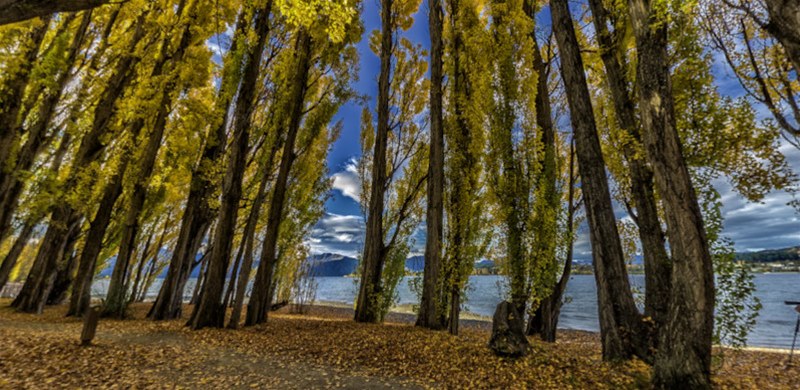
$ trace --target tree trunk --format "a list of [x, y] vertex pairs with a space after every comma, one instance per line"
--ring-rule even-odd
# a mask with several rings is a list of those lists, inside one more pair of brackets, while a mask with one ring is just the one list
[[[215, 112], [219, 117], [220, 124], [214, 123], [210, 126], [200, 161], [193, 169], [189, 193], [181, 222], [180, 230], [166, 276], [155, 301], [148, 314], [148, 318], [155, 320], [167, 320], [179, 318], [181, 314], [185, 286], [192, 272], [198, 251], [217, 212], [213, 206], [215, 190], [218, 186], [216, 178], [212, 173], [215, 166], [223, 155], [227, 144], [228, 115], [235, 91], [239, 84], [241, 73], [240, 61], [228, 59], [224, 68], [222, 78], [223, 82], [217, 96]], [[237, 53], [249, 28], [249, 21], [245, 16], [245, 12], [241, 12], [238, 18], [230, 53]]]
[[16, 238], [11, 248], [0, 266], [0, 289], [1, 291], [8, 281], [12, 272], [16, 265], [20, 256], [27, 245], [27, 244], [30, 239], [38, 221], [28, 220]]
[[796, 72], [800, 75], [800, 3], [795, 0], [765, 0], [766, 6], [769, 16], [769, 22], [763, 27], [781, 43]]
[[77, 233], [81, 218], [72, 208], [66, 205], [59, 205], [53, 213], [51, 223], [48, 228], [28, 276], [19, 294], [10, 305], [20, 311], [25, 312], [41, 314], [51, 289], [57, 273], [58, 265], [62, 260], [65, 248]]
[[656, 388], [711, 388], [710, 372], [715, 300], [713, 268], [701, 212], [684, 157], [677, 128], [671, 87], [668, 51], [667, 27], [647, 0], [629, 0], [630, 15], [636, 37], [638, 64], [637, 77], [643, 133], [648, 159], [654, 169], [656, 184], [664, 203], [673, 265], [672, 284], [667, 321], [660, 333], [659, 349], [656, 355], [653, 382]]
[[367, 215], [367, 221], [362, 260], [363, 264], [361, 272], [360, 285], [355, 312], [355, 321], [360, 322], [377, 322], [381, 321], [380, 300], [383, 267], [385, 262], [383, 219], [387, 174], [386, 160], [390, 115], [389, 98], [394, 35], [393, 6], [393, 0], [381, 0], [381, 7], [380, 71], [378, 89], [377, 114], [377, 129], [372, 162], [370, 194]]
[[226, 308], [222, 306], [221, 301], [228, 269], [232, 244], [231, 238], [235, 229], [241, 196], [243, 179], [249, 142], [249, 137], [259, 72], [266, 42], [269, 32], [269, 26], [272, 1], [270, 0], [255, 14], [255, 28], [258, 41], [250, 48], [237, 98], [237, 102], [234, 114], [234, 128], [229, 160], [223, 187], [222, 201], [211, 253], [208, 260], [209, 264], [205, 277], [205, 281], [199, 303], [195, 307], [188, 325], [193, 329], [200, 329], [207, 326], [220, 327], [224, 325]]
[[265, 199], [272, 164], [277, 148], [273, 148], [271, 152], [268, 165], [262, 174], [258, 189], [245, 228], [243, 236], [244, 245], [243, 262], [239, 270], [238, 278], [233, 299], [231, 315], [228, 328], [233, 329], [238, 329], [246, 291], [252, 269], [254, 258], [254, 246], [256, 226], [261, 212], [261, 207]]
[[270, 291], [273, 282], [272, 277], [278, 259], [277, 254], [277, 246], [282, 218], [287, 187], [292, 166], [297, 155], [295, 149], [295, 142], [302, 120], [309, 73], [312, 63], [312, 39], [310, 34], [302, 27], [297, 33], [295, 51], [295, 69], [290, 86], [290, 92], [285, 112], [289, 114], [287, 132], [278, 173], [273, 189], [264, 240], [262, 247], [261, 260], [255, 278], [252, 294], [248, 306], [245, 323], [248, 326], [266, 322], [272, 299]]
[[3, 11], [0, 15], [0, 26], [7, 24], [19, 22], [38, 17], [47, 18], [52, 14], [66, 12], [73, 12], [91, 9], [109, 2], [111, 0], [61, 0], [57, 1], [47, 0], [0, 0], [0, 7]]
[[633, 299], [607, 181], [605, 166], [596, 126], [579, 46], [567, 0], [552, 0], [551, 5], [552, 24], [561, 54], [561, 69], [569, 105], [575, 141], [582, 188], [590, 231], [595, 277], [597, 285], [599, 314], [603, 355], [604, 360], [628, 359], [634, 356], [647, 357], [647, 343], [642, 341], [643, 325], [640, 315]]
[[444, 159], [443, 100], [443, 44], [442, 40], [443, 30], [443, 9], [441, 0], [429, 0], [429, 31], [431, 42], [431, 52], [430, 69], [431, 74], [430, 107], [430, 148], [427, 199], [426, 242], [423, 281], [423, 289], [418, 317], [415, 325], [432, 329], [443, 329], [441, 306], [442, 295], [440, 273], [442, 258], [443, 219]]
[[[614, 103], [614, 109], [620, 128], [628, 133], [633, 142], [623, 146], [622, 151], [630, 169], [631, 181], [631, 195], [637, 214], [632, 216], [638, 227], [644, 255], [645, 279], [645, 315], [652, 318], [655, 330], [661, 327], [667, 321], [668, 299], [670, 292], [671, 262], [665, 246], [666, 240], [658, 214], [658, 208], [654, 192], [653, 173], [643, 156], [638, 156], [636, 145], [641, 143], [641, 135], [635, 112], [635, 105], [628, 87], [626, 64], [618, 54], [623, 32], [617, 32], [612, 36], [607, 27], [610, 23], [608, 11], [600, 0], [590, 0], [594, 23], [597, 34], [597, 39], [601, 47], [601, 57], [605, 66], [608, 86]], [[650, 338], [652, 347], [657, 347], [657, 337], [653, 334]]]
[[66, 245], [64, 252], [65, 259], [62, 264], [60, 264], [46, 302], [47, 305], [60, 305], [67, 298], [67, 294], [75, 276], [77, 261], [74, 251], [74, 247], [78, 237], [74, 236]]
[[74, 285], [67, 316], [82, 316], [89, 307], [91, 298], [91, 285], [94, 279], [97, 261], [101, 251], [106, 231], [111, 222], [116, 201], [122, 193], [123, 177], [130, 159], [130, 155], [124, 155], [117, 168], [117, 172], [110, 180], [103, 190], [103, 195], [98, 206], [96, 214], [92, 220], [79, 257], [79, 262], [75, 285]]
[[[136, 266], [136, 272], [134, 275], [133, 284], [130, 290], [130, 295], [128, 299], [128, 304], [135, 302], [137, 296], [139, 291], [141, 281], [146, 263], [149, 256], [150, 247], [152, 242], [153, 237], [155, 233], [155, 226], [154, 226], [147, 239], [144, 246], [141, 250], [141, 252], [138, 264]], [[156, 221], [156, 225], [157, 223], [160, 221]]]

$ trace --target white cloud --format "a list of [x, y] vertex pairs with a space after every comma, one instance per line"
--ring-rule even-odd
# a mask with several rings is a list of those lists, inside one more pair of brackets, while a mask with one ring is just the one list
[[343, 195], [352, 199], [357, 202], [360, 202], [361, 196], [361, 184], [357, 169], [357, 160], [352, 159], [346, 163], [344, 169], [332, 175], [333, 181], [333, 189], [340, 191]]
[[333, 253], [354, 257], [358, 256], [362, 248], [365, 228], [365, 222], [363, 217], [358, 215], [342, 215], [327, 213], [315, 226], [312, 230], [311, 236], [306, 242], [312, 254]]

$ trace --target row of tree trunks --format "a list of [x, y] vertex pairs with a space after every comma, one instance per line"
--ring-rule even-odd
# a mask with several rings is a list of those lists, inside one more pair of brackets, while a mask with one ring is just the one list
[[355, 320], [359, 322], [378, 322], [382, 318], [379, 309], [383, 266], [385, 262], [383, 220], [387, 174], [386, 160], [390, 115], [389, 100], [393, 45], [394, 37], [393, 0], [381, 0], [381, 11], [380, 70], [378, 85], [377, 112], [377, 129], [373, 154], [370, 191], [367, 215], [367, 222], [363, 252], [360, 285], [355, 312]]
[[[175, 98], [178, 92], [178, 74], [172, 74], [164, 87], [156, 97], [159, 103], [152, 130], [148, 134], [146, 143], [139, 158], [132, 191], [123, 222], [120, 246], [112, 274], [102, 316], [125, 317], [128, 299], [127, 283], [131, 259], [135, 246], [140, 223], [139, 219], [144, 206], [151, 177], [166, 128], [168, 118]], [[151, 78], [157, 78], [162, 75], [174, 71], [182, 61], [187, 49], [196, 42], [190, 21], [196, 18], [195, 11], [198, 6], [195, 2], [185, 10], [186, 0], [181, 0], [176, 13], [182, 20], [186, 11], [185, 19], [178, 45], [171, 54], [169, 41], [164, 42], [160, 59], [151, 73]], [[141, 118], [132, 126], [139, 128], [145, 126], [145, 118]]]
[[306, 93], [308, 86], [309, 73], [313, 62], [312, 55], [313, 42], [310, 33], [301, 27], [296, 36], [294, 55], [294, 61], [296, 65], [290, 83], [286, 111], [289, 115], [278, 174], [272, 189], [266, 229], [262, 247], [260, 263], [256, 275], [253, 287], [253, 292], [249, 302], [245, 322], [249, 326], [266, 322], [272, 299], [273, 274], [278, 260], [277, 246], [287, 190], [292, 167], [297, 156], [295, 149], [295, 141], [299, 132], [305, 108]]
[[248, 51], [241, 82], [236, 100], [233, 119], [233, 140], [230, 147], [228, 164], [224, 180], [220, 212], [205, 275], [205, 280], [198, 304], [195, 307], [188, 324], [193, 330], [205, 327], [223, 327], [226, 309], [221, 302], [228, 271], [232, 242], [231, 238], [235, 230], [242, 190], [242, 182], [246, 165], [252, 119], [259, 73], [266, 43], [268, 36], [272, 1], [268, 0], [264, 6], [256, 11], [254, 19], [257, 41]]
[[[624, 31], [615, 31], [613, 36], [607, 26], [611, 24], [609, 12], [600, 0], [589, 0], [591, 8], [602, 60], [606, 69], [607, 85], [611, 95], [618, 124], [631, 138], [634, 142], [623, 146], [622, 151], [630, 169], [631, 195], [636, 213], [633, 217], [638, 227], [644, 256], [645, 278], [645, 315], [653, 319], [654, 331], [666, 323], [671, 279], [671, 262], [666, 249], [666, 240], [658, 214], [658, 208], [654, 191], [653, 173], [644, 158], [636, 151], [641, 141], [641, 132], [636, 120], [635, 105], [626, 79], [627, 69], [625, 61], [619, 54]], [[651, 335], [651, 345], [656, 348], [658, 337]]]
[[[236, 90], [240, 84], [242, 68], [241, 58], [227, 58], [223, 69], [222, 82], [215, 104], [215, 114], [220, 121], [209, 126], [202, 154], [198, 163], [193, 170], [189, 193], [184, 210], [179, 233], [172, 255], [166, 276], [162, 284], [155, 302], [148, 313], [148, 318], [155, 320], [169, 320], [181, 317], [184, 290], [195, 264], [198, 251], [217, 213], [215, 208], [211, 206], [214, 202], [213, 195], [218, 187], [213, 172], [215, 166], [224, 154], [227, 142], [228, 116]], [[251, 22], [243, 10], [238, 17], [230, 53], [238, 53]]]
[[439, 304], [441, 299], [441, 290], [440, 271], [442, 259], [443, 222], [444, 162], [443, 94], [443, 8], [441, 0], [429, 0], [429, 31], [431, 43], [430, 52], [430, 72], [431, 76], [430, 95], [430, 151], [427, 196], [426, 240], [423, 282], [423, 289], [419, 312], [416, 322], [417, 326], [440, 330], [444, 325], [442, 321], [443, 315]]
[[648, 354], [648, 344], [643, 338], [643, 322], [633, 299], [608, 185], [604, 162], [580, 50], [567, 0], [552, 0], [551, 5], [552, 25], [561, 55], [561, 71], [565, 86], [573, 130], [585, 207], [589, 226], [597, 291], [603, 356], [607, 360], [629, 359], [634, 356], [645, 358]]
[[[69, 243], [77, 239], [82, 214], [66, 202], [57, 201], [53, 206], [50, 221], [31, 270], [21, 292], [11, 305], [19, 310], [29, 312], [41, 312], [59, 264]], [[116, 103], [133, 77], [133, 68], [139, 60], [134, 54], [121, 57], [100, 98], [96, 107], [91, 128], [83, 137], [80, 145], [73, 158], [69, 173], [62, 189], [62, 193], [68, 193], [75, 188], [84, 169], [100, 158], [107, 142], [106, 135], [109, 130], [109, 123], [116, 110]], [[137, 33], [140, 38], [144, 19], [144, 12], [137, 22], [137, 28], [131, 43], [131, 53], [138, 42]]]
[[[111, 222], [116, 203], [123, 191], [124, 176], [132, 157], [132, 151], [124, 151], [118, 165], [117, 170], [105, 186], [95, 215], [90, 221], [89, 229], [85, 238], [83, 247], [79, 256], [78, 269], [67, 315], [72, 316], [82, 316], [90, 305], [91, 284], [94, 278], [97, 261], [103, 246], [104, 238]], [[144, 35], [143, 23], [144, 19], [140, 17], [133, 39], [129, 44], [129, 49], [133, 50], [138, 42]], [[132, 128], [129, 135], [132, 143], [138, 138], [141, 127], [137, 126]], [[134, 64], [122, 63], [132, 68]], [[116, 101], [109, 101], [110, 104], [116, 104]], [[127, 70], [128, 75], [132, 70]], [[106, 34], [111, 33], [108, 29]]]
[[228, 327], [236, 330], [239, 326], [247, 288], [252, 270], [254, 261], [254, 251], [256, 228], [261, 212], [261, 208], [266, 199], [268, 184], [270, 180], [272, 168], [276, 154], [281, 145], [281, 142], [276, 142], [271, 151], [265, 168], [262, 172], [256, 196], [245, 226], [243, 237], [243, 260], [240, 267], [237, 281], [233, 297], [231, 315]]
[[653, 167], [657, 188], [663, 200], [672, 256], [672, 282], [667, 321], [660, 333], [659, 349], [656, 355], [653, 383], [658, 388], [711, 388], [710, 373], [715, 300], [713, 267], [701, 212], [688, 168], [682, 152], [681, 142], [677, 128], [670, 76], [670, 64], [668, 50], [667, 25], [660, 10], [648, 0], [629, 0], [629, 11], [635, 35], [638, 61], [637, 80], [644, 141], [649, 162]]

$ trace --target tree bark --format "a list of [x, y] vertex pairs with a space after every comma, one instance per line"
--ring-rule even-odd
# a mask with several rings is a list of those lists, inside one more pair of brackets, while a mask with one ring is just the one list
[[[148, 314], [148, 318], [155, 320], [169, 320], [181, 317], [184, 290], [195, 263], [198, 251], [207, 232], [217, 213], [215, 208], [210, 205], [214, 202], [213, 195], [218, 185], [212, 172], [213, 168], [224, 154], [227, 142], [228, 116], [235, 91], [239, 85], [242, 63], [229, 60], [230, 65], [224, 66], [222, 78], [223, 82], [218, 93], [215, 112], [220, 116], [220, 124], [210, 126], [200, 161], [193, 169], [189, 193], [181, 222], [180, 230], [166, 276], [155, 301]], [[230, 53], [237, 52], [249, 28], [249, 21], [244, 12], [240, 12], [238, 19]]]
[[65, 245], [64, 255], [65, 259], [59, 266], [53, 283], [50, 289], [46, 303], [48, 305], [58, 305], [64, 302], [67, 297], [68, 291], [74, 279], [77, 264], [77, 260], [73, 250], [78, 237], [76, 236]]
[[0, 289], [1, 291], [8, 281], [11, 273], [15, 267], [19, 258], [31, 237], [37, 222], [33, 220], [28, 220], [14, 241], [11, 248], [0, 266]]
[[664, 203], [673, 264], [672, 285], [667, 323], [660, 332], [659, 350], [656, 355], [653, 382], [656, 388], [711, 388], [710, 372], [715, 300], [713, 267], [700, 207], [682, 151], [681, 140], [677, 131], [668, 52], [667, 25], [659, 17], [648, 0], [629, 0], [629, 9], [636, 39], [638, 63], [637, 78], [643, 133], [648, 159], [654, 169], [655, 181]]
[[312, 39], [309, 33], [302, 27], [297, 34], [295, 46], [295, 69], [290, 86], [290, 94], [284, 111], [289, 114], [287, 131], [277, 177], [273, 187], [264, 240], [262, 247], [261, 259], [255, 278], [253, 289], [246, 316], [245, 325], [250, 326], [265, 322], [272, 302], [271, 289], [274, 270], [278, 259], [277, 247], [287, 188], [292, 166], [297, 156], [295, 149], [295, 143], [304, 112], [305, 101], [309, 72], [312, 65]]
[[595, 276], [597, 287], [603, 358], [607, 360], [629, 359], [634, 356], [647, 357], [647, 343], [642, 341], [642, 321], [633, 299], [607, 181], [604, 161], [598, 135], [579, 46], [567, 0], [552, 0], [551, 5], [552, 24], [561, 54], [561, 70], [568, 100], [575, 141], [583, 193], [589, 226]]
[[65, 12], [73, 12], [91, 9], [100, 6], [109, 2], [111, 0], [60, 0], [56, 1], [48, 0], [0, 0], [0, 25], [2, 25], [19, 22], [38, 17], [49, 17], [50, 14]]
[[387, 174], [386, 160], [390, 115], [389, 101], [393, 43], [395, 33], [393, 17], [393, 0], [381, 0], [381, 11], [380, 70], [379, 76], [377, 106], [377, 129], [373, 154], [370, 193], [367, 215], [367, 221], [362, 259], [363, 264], [361, 271], [360, 285], [355, 312], [355, 321], [360, 322], [377, 322], [381, 321], [380, 304], [380, 296], [382, 289], [382, 272], [385, 261], [383, 219]]
[[[671, 262], [665, 246], [666, 240], [658, 214], [658, 208], [654, 192], [653, 173], [644, 156], [638, 156], [636, 144], [641, 144], [641, 132], [636, 118], [634, 102], [626, 79], [627, 65], [619, 53], [623, 31], [615, 32], [613, 36], [607, 27], [612, 22], [608, 11], [600, 0], [590, 0], [589, 4], [591, 8], [602, 60], [606, 70], [606, 80], [614, 105], [614, 109], [620, 128], [630, 136], [634, 143], [623, 144], [622, 151], [630, 169], [631, 195], [637, 214], [632, 216], [638, 228], [644, 256], [645, 278], [645, 316], [652, 318], [655, 330], [663, 326], [667, 319], [668, 303], [670, 292]], [[651, 335], [651, 347], [657, 347], [657, 336]]]
[[785, 50], [787, 55], [795, 68], [795, 72], [800, 73], [800, 3], [796, 0], [765, 0], [766, 5], [769, 16], [769, 22], [763, 27], [781, 43]]
[[256, 227], [266, 195], [270, 174], [272, 164], [277, 148], [273, 148], [269, 159], [268, 166], [262, 174], [257, 193], [246, 224], [243, 236], [244, 244], [243, 262], [240, 268], [234, 295], [230, 320], [228, 326], [231, 329], [238, 329], [247, 287], [252, 269], [254, 260], [254, 246]]
[[425, 258], [423, 280], [423, 289], [419, 312], [416, 322], [417, 326], [433, 329], [440, 329], [444, 327], [442, 320], [443, 316], [440, 305], [443, 293], [441, 288], [440, 271], [442, 259], [443, 219], [444, 162], [443, 95], [443, 9], [441, 0], [429, 0], [429, 31], [431, 42], [430, 51], [431, 55], [430, 66], [431, 77], [430, 96], [430, 148], [427, 199], [426, 238]]
[[205, 276], [205, 281], [199, 303], [195, 307], [188, 325], [193, 329], [200, 329], [204, 327], [222, 327], [224, 324], [226, 308], [222, 306], [221, 300], [227, 275], [233, 235], [237, 219], [242, 190], [242, 183], [246, 162], [252, 118], [259, 72], [268, 35], [272, 1], [270, 0], [255, 14], [255, 28], [258, 41], [249, 50], [238, 95], [234, 116], [233, 141], [231, 145], [229, 161], [223, 187], [222, 201], [211, 253], [208, 260], [209, 264]]

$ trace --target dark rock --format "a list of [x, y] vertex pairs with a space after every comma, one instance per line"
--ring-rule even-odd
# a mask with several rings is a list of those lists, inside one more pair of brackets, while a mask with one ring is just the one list
[[492, 328], [492, 335], [488, 345], [497, 356], [514, 357], [524, 356], [528, 352], [529, 344], [524, 331], [524, 319], [513, 303], [506, 301], [502, 301], [497, 307], [493, 317]]

